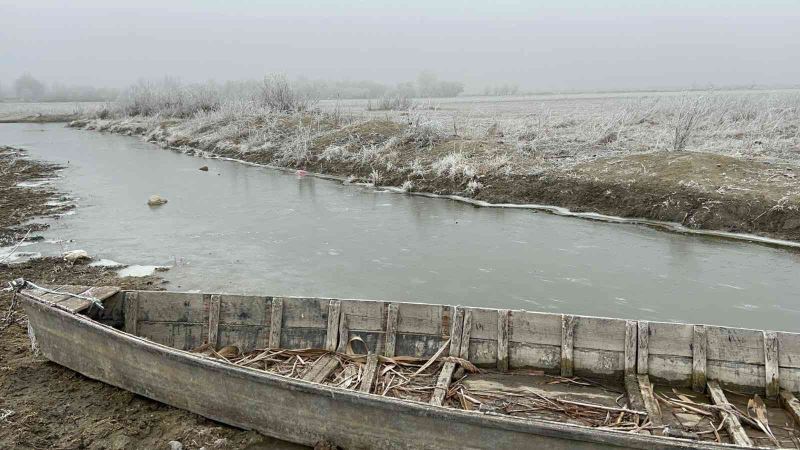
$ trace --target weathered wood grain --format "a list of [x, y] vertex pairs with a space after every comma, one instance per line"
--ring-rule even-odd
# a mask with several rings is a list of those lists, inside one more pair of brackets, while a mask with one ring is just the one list
[[497, 337], [498, 309], [470, 307], [472, 318], [472, 324], [470, 334], [472, 339], [496, 341]]
[[232, 295], [223, 294], [220, 297], [220, 324], [261, 326], [270, 324], [271, 308], [272, 301], [270, 297], [258, 296]]
[[339, 317], [339, 321], [337, 329], [337, 335], [338, 333], [336, 351], [342, 353], [346, 351], [348, 346], [350, 336], [348, 320], [349, 316], [342, 311]]
[[457, 356], [461, 358], [468, 359], [469, 357], [469, 347], [470, 347], [473, 318], [473, 313], [472, 309], [465, 309], [462, 330], [461, 344], [460, 345]]
[[220, 324], [218, 328], [217, 348], [222, 348], [228, 346], [236, 346], [241, 352], [248, 352], [257, 349], [261, 349], [265, 347], [270, 347], [268, 343], [271, 330], [268, 326], [240, 325], [236, 324]]
[[291, 328], [313, 328], [325, 330], [328, 324], [328, 320], [329, 308], [331, 299], [319, 298], [283, 297], [283, 314], [282, 321], [284, 329]]
[[217, 348], [218, 342], [218, 337], [220, 318], [221, 299], [219, 295], [211, 295], [209, 305], [208, 334], [208, 342], [212, 347]]
[[284, 306], [282, 298], [274, 298], [272, 301], [271, 310], [269, 339], [268, 346], [271, 348], [280, 348], [281, 342], [282, 319]]
[[444, 307], [440, 305], [405, 303], [396, 303], [398, 310], [397, 333], [409, 333], [418, 334], [441, 335], [441, 330]]
[[365, 366], [364, 371], [359, 389], [362, 392], [369, 393], [372, 391], [372, 387], [376, 378], [377, 369], [379, 360], [378, 355], [374, 353], [370, 353], [367, 357]]
[[697, 392], [703, 392], [706, 386], [707, 358], [707, 334], [704, 325], [696, 325], [693, 327], [692, 360], [692, 389]]
[[387, 308], [386, 332], [384, 350], [384, 356], [391, 357], [395, 355], [397, 334], [398, 319], [399, 309], [397, 303], [390, 303]]
[[655, 397], [652, 385], [650, 382], [648, 375], [644, 374], [637, 375], [637, 380], [639, 385], [643, 403], [649, 419], [653, 427], [662, 427], [664, 424], [660, 407]]
[[724, 421], [725, 427], [731, 437], [734, 444], [747, 447], [752, 447], [753, 445], [743, 428], [736, 414], [732, 412], [732, 408], [720, 386], [715, 380], [708, 381], [708, 390], [714, 404], [722, 408], [721, 413]]
[[638, 329], [637, 338], [637, 374], [649, 374], [649, 339], [650, 337], [649, 322], [645, 321], [638, 321], [637, 325]]
[[341, 302], [338, 300], [330, 300], [329, 305], [329, 310], [327, 320], [327, 325], [325, 349], [331, 351], [336, 351], [339, 337], [338, 329], [340, 321], [341, 307]]
[[638, 331], [636, 321], [625, 321], [625, 333], [624, 356], [624, 372], [626, 376], [631, 375], [636, 373], [637, 341], [637, 337]]
[[509, 310], [502, 309], [498, 311], [497, 322], [497, 369], [501, 371], [508, 371], [509, 367], [509, 325], [510, 315]]
[[448, 361], [444, 363], [436, 383], [435, 388], [430, 401], [430, 405], [440, 406], [442, 405], [448, 391], [449, 387], [456, 365], [454, 362]]
[[675, 386], [692, 387], [692, 368], [693, 360], [691, 357], [677, 356], [654, 354], [649, 356], [648, 363], [650, 380], [659, 384], [663, 384]]
[[64, 285], [50, 290], [58, 292], [56, 293], [44, 293], [40, 298], [45, 301], [51, 303], [59, 303], [71, 298], [73, 294], [79, 295], [89, 289], [89, 286], [69, 285]]
[[782, 368], [795, 368], [800, 369], [800, 334], [787, 332], [776, 332], [779, 350], [779, 366]]
[[125, 332], [133, 335], [137, 335], [137, 330], [139, 306], [139, 292], [125, 292], [124, 309], [124, 328]]
[[624, 352], [626, 329], [625, 321], [619, 319], [579, 316], [573, 316], [574, 326], [574, 347], [578, 348], [611, 351]]
[[[103, 303], [103, 301], [120, 292], [120, 288], [109, 286], [100, 286], [96, 287], [91, 287], [79, 294], [83, 297], [87, 297], [95, 299], [98, 302]], [[84, 311], [90, 308], [94, 303], [92, 301], [80, 298], [70, 297], [64, 300], [59, 302], [59, 306], [76, 313]]]
[[461, 346], [463, 334], [465, 313], [464, 308], [456, 306], [451, 326], [449, 355], [459, 357], [461, 350]]
[[510, 342], [516, 342], [528, 344], [539, 344], [561, 346], [561, 329], [562, 325], [560, 315], [522, 311], [515, 310], [510, 312], [510, 328], [512, 331], [510, 337]]
[[334, 355], [326, 354], [321, 357], [303, 374], [302, 379], [306, 381], [317, 383], [321, 383], [339, 366], [339, 360]]
[[624, 352], [577, 348], [573, 348], [572, 355], [572, 375], [561, 375], [564, 376], [570, 376], [574, 375], [583, 376], [592, 376], [610, 379], [621, 379], [624, 373]]
[[561, 361], [561, 346], [509, 342], [509, 369], [531, 368], [548, 370], [556, 373], [560, 373]]
[[345, 316], [350, 331], [359, 331], [382, 332], [384, 329], [383, 323], [384, 319], [384, 302], [380, 301], [358, 300], [341, 300], [341, 314]]
[[207, 319], [203, 294], [197, 293], [184, 293], [153, 291], [138, 291], [139, 308], [138, 315], [139, 320], [153, 322], [175, 322], [205, 324]]
[[[154, 344], [93, 322], [87, 317], [72, 314], [23, 298], [23, 305], [45, 356], [88, 377], [112, 384], [140, 395], [200, 414], [213, 420], [305, 445], [327, 440], [345, 448], [460, 448], [466, 442], [478, 449], [509, 449], [539, 447], [551, 449], [630, 448], [712, 449], [717, 447], [714, 443], [658, 440], [648, 436], [562, 424], [534, 419], [528, 420], [435, 407], [311, 383], [233, 366], [220, 361]], [[70, 345], [63, 345], [63, 338], [70, 335]], [[374, 423], [393, 425], [375, 429]]]
[[641, 411], [646, 410], [640, 387], [637, 378], [636, 374], [632, 373], [630, 374], [626, 374], [624, 380], [628, 402], [630, 409]]
[[159, 322], [139, 321], [137, 324], [137, 335], [154, 342], [172, 347], [181, 350], [191, 350], [205, 344], [207, 337], [207, 326], [203, 324], [179, 322]]
[[708, 359], [751, 364], [764, 364], [765, 357], [764, 357], [763, 334], [761, 331], [726, 327], [707, 326], [708, 354]]
[[767, 331], [763, 331], [763, 338], [765, 361], [765, 393], [767, 398], [774, 398], [778, 395], [780, 387], [779, 354], [779, 348], [777, 336], [775, 332]]
[[754, 393], [763, 393], [765, 389], [765, 367], [761, 365], [732, 362], [727, 361], [709, 360], [707, 364], [707, 378], [711, 380], [715, 380], [726, 387], [738, 391]]
[[647, 322], [648, 336], [648, 355], [664, 355], [692, 357], [693, 326], [688, 324], [655, 322]]
[[561, 315], [561, 376], [572, 376], [574, 368], [574, 338], [575, 320], [574, 316], [568, 315]]

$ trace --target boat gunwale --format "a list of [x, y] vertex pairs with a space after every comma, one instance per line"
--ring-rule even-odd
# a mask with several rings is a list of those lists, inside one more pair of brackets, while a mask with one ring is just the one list
[[[324, 395], [332, 399], [344, 397], [355, 404], [394, 410], [400, 409], [404, 413], [419, 417], [431, 417], [485, 427], [574, 441], [591, 442], [601, 444], [626, 445], [638, 448], [674, 448], [745, 448], [733, 444], [704, 442], [674, 437], [634, 434], [617, 430], [603, 429], [536, 418], [518, 418], [474, 411], [464, 411], [407, 399], [398, 399], [354, 391], [288, 377], [253, 368], [243, 367], [188, 351], [175, 348], [134, 335], [97, 321], [88, 316], [65, 309], [29, 295], [22, 291], [21, 295], [26, 302], [46, 314], [53, 314], [73, 321], [75, 325], [89, 328], [99, 332], [109, 334], [144, 351], [189, 364], [200, 369], [218, 373], [224, 376], [234, 376], [239, 379], [248, 379], [271, 384], [279, 388], [317, 395]], [[200, 414], [206, 417], [246, 429], [253, 428], [222, 417]], [[115, 385], [111, 381], [100, 380], [151, 399], [146, 393]], [[132, 292], [149, 292], [158, 293], [162, 291], [124, 290], [116, 295]], [[319, 298], [323, 297], [280, 296], [284, 298]], [[274, 436], [280, 438], [292, 440], [292, 436]]]

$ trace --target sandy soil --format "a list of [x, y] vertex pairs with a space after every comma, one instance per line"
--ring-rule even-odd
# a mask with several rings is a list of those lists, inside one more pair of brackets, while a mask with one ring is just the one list
[[[129, 449], [152, 448], [167, 449], [169, 441], [178, 441], [187, 449], [242, 449], [292, 449], [301, 447], [223, 425], [194, 414], [167, 406], [90, 379], [46, 360], [30, 351], [26, 321], [23, 311], [17, 307], [12, 308], [12, 293], [0, 291], [0, 449]], [[53, 176], [56, 166], [20, 158], [22, 151], [0, 147], [0, 190], [0, 234], [10, 240], [22, 238], [30, 225], [20, 226], [23, 222], [56, 212], [54, 208], [46, 206], [45, 202], [59, 194], [45, 188], [16, 187], [17, 183]], [[42, 284], [116, 285], [132, 289], [162, 289], [162, 282], [158, 277], [117, 278], [114, 272], [104, 268], [70, 264], [58, 258], [45, 258], [14, 265], [0, 264], [0, 280], [4, 288], [8, 281], [20, 277]]]

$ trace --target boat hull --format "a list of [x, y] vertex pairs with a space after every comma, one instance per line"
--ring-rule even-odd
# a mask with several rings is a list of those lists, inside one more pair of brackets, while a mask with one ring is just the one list
[[586, 448], [730, 448], [730, 445], [718, 445], [653, 437], [536, 420], [522, 420], [475, 412], [461, 411], [334, 388], [234, 366], [188, 352], [175, 349], [146, 340], [28, 297], [22, 297], [38, 349], [50, 360], [89, 377], [132, 392], [239, 428], [248, 429], [291, 442], [310, 445], [326, 440], [344, 448], [430, 449], [471, 448], [511, 449], [528, 448], [570, 449]]

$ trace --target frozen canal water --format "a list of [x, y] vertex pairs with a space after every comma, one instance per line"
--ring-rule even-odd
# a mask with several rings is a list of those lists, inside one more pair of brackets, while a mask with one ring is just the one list
[[[48, 240], [71, 239], [65, 249], [84, 249], [95, 257], [135, 265], [174, 266], [164, 274], [171, 289], [380, 299], [496, 307], [668, 321], [680, 321], [796, 331], [800, 331], [800, 252], [747, 243], [667, 233], [640, 226], [609, 224], [527, 211], [478, 208], [446, 200], [397, 195], [225, 161], [199, 159], [167, 151], [136, 138], [67, 129], [60, 124], [1, 124], [0, 144], [24, 147], [33, 158], [57, 162], [68, 167], [54, 183], [57, 188], [78, 198], [76, 213], [53, 221], [51, 229], [43, 233]], [[59, 254], [63, 244], [42, 243], [25, 247], [24, 251]], [[151, 194], [160, 194], [170, 202], [159, 209], [145, 205]], [[197, 169], [208, 164], [208, 173]]]

